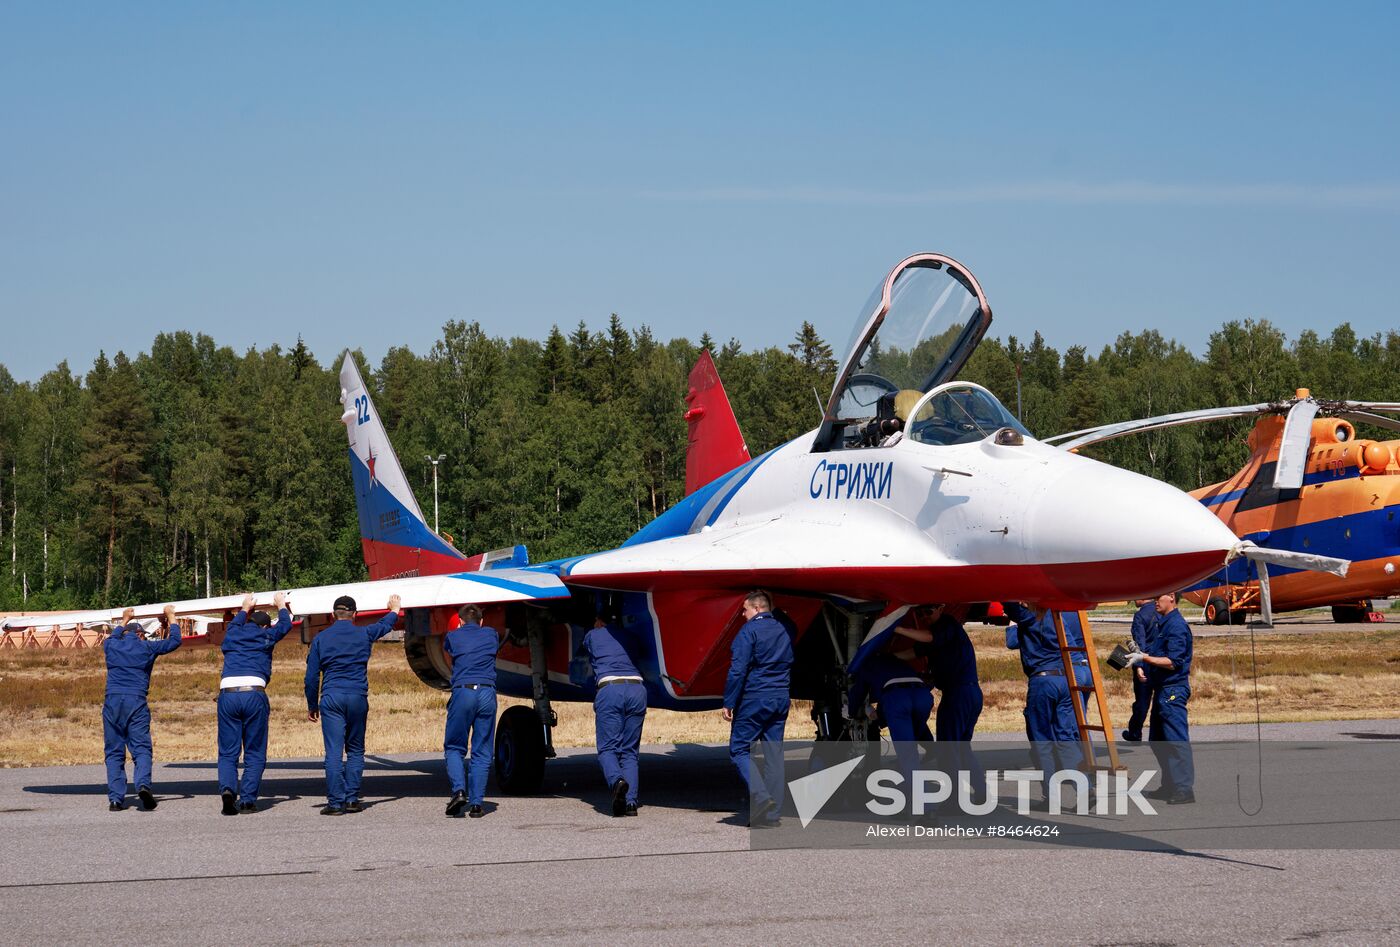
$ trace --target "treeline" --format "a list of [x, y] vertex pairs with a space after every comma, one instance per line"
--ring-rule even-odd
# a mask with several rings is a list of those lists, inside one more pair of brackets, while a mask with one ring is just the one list
[[[338, 393], [339, 356], [323, 365], [301, 344], [237, 353], [204, 335], [159, 334], [147, 353], [100, 358], [81, 376], [63, 362], [34, 383], [18, 383], [0, 366], [0, 609], [88, 607], [364, 578]], [[754, 456], [815, 427], [837, 369], [831, 348], [805, 322], [790, 345], [746, 352], [738, 341], [657, 340], [645, 326], [629, 331], [615, 314], [602, 332], [581, 324], [567, 336], [556, 328], [544, 341], [489, 337], [477, 323], [450, 322], [426, 355], [395, 347], [376, 367], [354, 353], [426, 516], [433, 517], [430, 457], [440, 455], [440, 526], [468, 553], [525, 542], [535, 561], [601, 549], [618, 543], [683, 496], [686, 427], [682, 417], [687, 376], [702, 346], [711, 350]], [[1321, 397], [1400, 401], [1400, 331], [1361, 339], [1344, 323], [1325, 337], [1309, 330], [1292, 342], [1265, 320], [1223, 325], [1200, 358], [1154, 330], [1124, 334], [1094, 357], [1079, 345], [1059, 353], [1041, 340], [987, 339], [962, 376], [986, 386], [1041, 437], [1111, 421], [1195, 408], [1287, 398], [1302, 385]], [[1224, 478], [1243, 462], [1245, 421], [1158, 431], [1101, 446], [1099, 458], [1191, 488]]]

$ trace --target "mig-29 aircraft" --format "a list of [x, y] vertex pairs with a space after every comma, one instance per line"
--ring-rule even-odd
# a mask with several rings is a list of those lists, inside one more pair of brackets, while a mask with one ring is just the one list
[[[974, 275], [948, 256], [924, 252], [904, 259], [883, 278], [859, 313], [819, 428], [750, 459], [713, 365], [704, 354], [691, 377], [686, 497], [615, 549], [530, 565], [523, 546], [469, 558], [427, 527], [376, 413], [371, 395], [348, 355], [341, 370], [341, 394], [369, 582], [290, 590], [290, 606], [302, 619], [304, 640], [329, 623], [332, 601], [344, 593], [355, 597], [367, 622], [392, 593], [403, 599], [406, 659], [425, 684], [446, 688], [449, 676], [441, 641], [464, 602], [486, 606], [487, 622], [510, 632], [498, 658], [498, 690], [533, 702], [505, 710], [497, 727], [496, 774], [506, 792], [538, 789], [551, 748], [552, 700], [590, 701], [594, 689], [569, 680], [570, 658], [597, 608], [615, 614], [643, 645], [639, 663], [651, 707], [701, 711], [719, 708], [744, 594], [756, 587], [767, 588], [796, 639], [792, 697], [812, 700], [819, 740], [865, 732], [845, 712], [849, 670], [889, 639], [896, 621], [912, 604], [1026, 601], [1066, 610], [1188, 587], [1240, 556], [1292, 563], [1291, 557], [1244, 544], [1204, 506], [1172, 486], [1040, 443], [984, 387], [955, 379], [991, 323], [992, 312]], [[231, 613], [240, 595], [174, 603], [179, 614]], [[160, 604], [137, 609], [137, 616], [157, 614]], [[255, 595], [265, 605], [275, 590]]]

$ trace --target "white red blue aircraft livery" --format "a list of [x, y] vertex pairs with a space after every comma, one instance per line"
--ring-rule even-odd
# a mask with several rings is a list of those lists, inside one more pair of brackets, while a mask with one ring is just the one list
[[[718, 708], [745, 592], [767, 588], [796, 638], [792, 697], [813, 700], [819, 736], [838, 736], [849, 669], [886, 639], [896, 618], [913, 603], [1022, 600], [1070, 610], [1190, 586], [1237, 556], [1257, 554], [1197, 501], [1169, 485], [1039, 443], [984, 387], [954, 380], [991, 323], [992, 312], [975, 277], [949, 256], [923, 252], [901, 261], [881, 281], [859, 315], [820, 427], [751, 460], [708, 353], [691, 374], [686, 415], [690, 428], [686, 497], [616, 549], [531, 566], [522, 546], [468, 558], [427, 526], [353, 360], [347, 356], [339, 377], [369, 582], [288, 591], [306, 638], [325, 625], [335, 596], [354, 595], [368, 621], [393, 592], [402, 597], [408, 662], [426, 683], [445, 688], [450, 677], [440, 644], [461, 603], [486, 605], [487, 621], [511, 632], [498, 660], [499, 690], [534, 702], [506, 710], [498, 726], [497, 776], [508, 792], [537, 788], [550, 747], [551, 699], [592, 700], [592, 689], [569, 682], [569, 663], [597, 608], [616, 614], [645, 646], [639, 666], [653, 707]], [[174, 603], [181, 614], [217, 614], [238, 608], [238, 595]], [[66, 620], [110, 619], [102, 610]], [[155, 615], [160, 603], [136, 612]]]

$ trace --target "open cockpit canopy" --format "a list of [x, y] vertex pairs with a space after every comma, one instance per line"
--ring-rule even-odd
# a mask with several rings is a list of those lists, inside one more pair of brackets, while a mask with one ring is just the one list
[[905, 426], [911, 409], [932, 389], [956, 378], [989, 326], [993, 316], [978, 282], [960, 263], [940, 254], [920, 253], [901, 261], [878, 285], [857, 319], [814, 448], [821, 451], [874, 445]]

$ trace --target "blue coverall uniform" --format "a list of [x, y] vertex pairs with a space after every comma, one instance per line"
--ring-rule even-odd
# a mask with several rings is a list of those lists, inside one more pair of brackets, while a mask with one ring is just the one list
[[[930, 683], [941, 692], [935, 716], [935, 751], [941, 767], [950, 772], [967, 772], [976, 784], [975, 774], [984, 772], [970, 744], [983, 706], [983, 696], [977, 671], [975, 651], [963, 625], [951, 616], [942, 614], [929, 630], [933, 640], [916, 646], [916, 653], [927, 655]], [[977, 798], [982, 794], [979, 786], [973, 790]]]
[[[444, 638], [444, 650], [452, 660], [452, 691], [448, 704], [444, 746], [445, 764], [452, 794], [466, 791], [469, 805], [482, 805], [491, 765], [497, 706], [496, 681], [496, 655], [500, 645], [498, 632], [493, 628], [472, 621], [451, 631]], [[469, 754], [469, 766], [464, 764]]]
[[974, 648], [962, 624], [950, 616], [942, 615], [930, 630], [932, 641], [915, 647], [917, 652], [927, 656], [931, 683], [941, 694], [935, 717], [935, 736], [938, 742], [952, 741], [971, 742], [977, 721], [983, 708], [983, 696], [978, 675]]
[[914, 669], [901, 660], [885, 653], [868, 656], [857, 668], [849, 695], [850, 708], [853, 713], [862, 706], [867, 696], [878, 704], [906, 780], [912, 780], [912, 772], [918, 764], [918, 751], [914, 741], [932, 742], [933, 736], [927, 723], [933, 710], [932, 692]]
[[[1052, 612], [1046, 611], [1043, 618], [1020, 602], [1002, 603], [1006, 613], [1012, 622], [1006, 629], [1006, 648], [1019, 650], [1023, 670], [1029, 680], [1024, 714], [1027, 734], [1037, 766], [1048, 773], [1056, 768], [1071, 769], [1078, 767], [1082, 759], [1072, 701], [1072, 693], [1065, 678]], [[1066, 639], [1073, 644], [1070, 624], [1066, 615]], [[1077, 619], [1073, 629], [1078, 629]]]
[[[1132, 676], [1134, 698], [1129, 719], [1125, 730], [1128, 740], [1141, 741], [1143, 725], [1147, 719], [1152, 697], [1152, 686], [1150, 681], [1139, 681], [1135, 669]], [[1155, 633], [1159, 618], [1154, 601], [1149, 601], [1138, 609], [1132, 620], [1131, 636], [1140, 651], [1146, 651]]]
[[367, 665], [371, 655], [371, 645], [393, 629], [399, 618], [399, 612], [389, 612], [376, 623], [360, 627], [347, 619], [338, 620], [315, 637], [308, 652], [305, 688], [308, 711], [319, 711], [324, 743], [328, 805], [342, 809], [350, 802], [358, 801], [363, 772], [368, 703]]
[[1192, 791], [1194, 782], [1194, 762], [1189, 737], [1187, 705], [1191, 694], [1189, 676], [1193, 652], [1193, 638], [1189, 627], [1178, 609], [1162, 617], [1146, 652], [1152, 656], [1169, 658], [1173, 663], [1171, 670], [1145, 664], [1152, 693], [1149, 733], [1150, 745], [1162, 770], [1162, 788], [1170, 793]]
[[[771, 803], [781, 808], [784, 797], [782, 742], [789, 705], [790, 670], [794, 659], [790, 632], [770, 612], [756, 614], [740, 628], [731, 646], [731, 662], [724, 693], [724, 707], [733, 713], [729, 753], [747, 786], [755, 812]], [[753, 779], [750, 745], [761, 741], [763, 764], [761, 778]]]
[[177, 623], [169, 625], [169, 638], [150, 642], [144, 639], [144, 627], [134, 622], [125, 626], [117, 626], [103, 645], [107, 671], [103, 716], [105, 758], [110, 802], [122, 803], [127, 791], [125, 764], [127, 749], [131, 753], [137, 789], [150, 786], [152, 773], [152, 746], [147, 698], [152, 670], [157, 657], [172, 652], [180, 646], [181, 634]]
[[[592, 668], [594, 683], [595, 734], [598, 760], [608, 787], [614, 787], [619, 779], [626, 780], [625, 802], [631, 806], [637, 804], [639, 775], [638, 756], [647, 705], [646, 690], [632, 653], [635, 643], [633, 636], [612, 624], [591, 629], [584, 637], [578, 650]], [[585, 684], [586, 678], [576, 683]]]
[[[1060, 612], [1065, 630], [1067, 644], [1071, 647], [1084, 648], [1084, 640], [1078, 612]], [[1088, 688], [1092, 686], [1092, 675], [1086, 652], [1071, 651], [1070, 655], [1077, 685]], [[1090, 691], [1078, 691], [1082, 708], [1087, 711]], [[1056, 641], [1052, 620], [1050, 630], [1052, 642]], [[1070, 723], [1074, 725], [1073, 716]]]
[[[217, 699], [218, 775], [220, 792], [237, 792], [239, 804], [251, 804], [257, 800], [267, 755], [269, 703], [265, 690], [221, 690]], [[240, 610], [227, 625], [222, 646], [224, 660], [221, 678], [258, 677], [264, 681], [264, 689], [270, 680], [273, 649], [292, 628], [291, 612], [282, 607], [275, 623], [265, 628], [251, 621], [246, 611]], [[243, 765], [243, 778], [240, 784], [237, 770], [241, 754]]]

